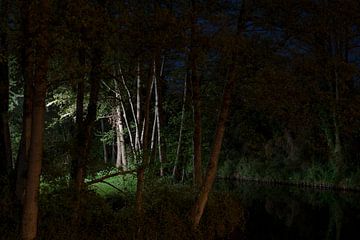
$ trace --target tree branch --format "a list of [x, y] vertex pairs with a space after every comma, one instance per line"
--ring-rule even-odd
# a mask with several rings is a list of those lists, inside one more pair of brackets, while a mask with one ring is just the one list
[[136, 169], [134, 170], [122, 171], [108, 175], [102, 177], [97, 179], [92, 180], [88, 182], [86, 182], [86, 185], [90, 185], [101, 182], [104, 182], [104, 180], [109, 178], [121, 175], [124, 175], [134, 173], [138, 170]]
[[124, 193], [123, 191], [114, 185], [106, 181], [103, 180], [100, 182], [108, 185], [114, 188], [119, 191], [119, 192]]

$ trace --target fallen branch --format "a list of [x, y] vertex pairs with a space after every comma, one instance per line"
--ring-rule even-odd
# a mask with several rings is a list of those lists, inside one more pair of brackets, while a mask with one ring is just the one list
[[104, 182], [104, 180], [109, 178], [121, 175], [124, 175], [134, 173], [138, 170], [136, 169], [134, 170], [122, 171], [108, 175], [102, 177], [97, 179], [92, 180], [88, 182], [86, 182], [86, 185], [90, 185], [101, 182]]
[[124, 193], [124, 191], [123, 191], [114, 185], [106, 181], [103, 180], [100, 182], [108, 185], [112, 187], [122, 193]]

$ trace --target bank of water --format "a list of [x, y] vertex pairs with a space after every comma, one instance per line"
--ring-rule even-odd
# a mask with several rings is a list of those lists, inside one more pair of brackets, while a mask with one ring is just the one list
[[231, 192], [242, 205], [245, 209], [245, 222], [244, 233], [236, 229], [230, 239], [245, 239], [252, 240], [267, 239], [265, 240], [274, 239], [278, 240], [285, 239], [314, 239], [319, 240], [326, 239], [342, 239], [347, 240], [354, 239], [360, 239], [360, 234], [358, 230], [360, 225], [360, 193], [352, 192], [324, 190], [305, 188], [301, 188], [293, 186], [271, 185], [245, 181], [238, 181], [218, 180], [215, 187], [218, 191]]

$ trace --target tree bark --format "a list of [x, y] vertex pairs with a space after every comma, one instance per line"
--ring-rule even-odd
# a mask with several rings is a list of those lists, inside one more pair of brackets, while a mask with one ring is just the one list
[[30, 33], [33, 19], [29, 17], [29, 6], [27, 1], [23, 1], [21, 6], [22, 20], [22, 31], [23, 39], [29, 39], [29, 41], [24, 42], [21, 49], [21, 68], [22, 74], [24, 81], [24, 96], [23, 105], [22, 128], [22, 133], [17, 157], [16, 166], [16, 182], [15, 193], [17, 200], [22, 204], [25, 192], [25, 186], [28, 163], [28, 159], [30, 146], [31, 134], [32, 117], [33, 95], [33, 87], [34, 58], [34, 52], [33, 47], [30, 40]]
[[[22, 223], [22, 239], [35, 239], [37, 231], [38, 211], [38, 200], [42, 158], [43, 146], [44, 121], [45, 109], [46, 83], [45, 79], [46, 73], [45, 74], [41, 73], [36, 77], [35, 82], [36, 89], [34, 89], [34, 99], [32, 123], [32, 134], [31, 139], [27, 179], [25, 191], [24, 205]], [[46, 71], [44, 68], [42, 71]]]
[[333, 113], [334, 136], [335, 137], [333, 153], [333, 159], [335, 167], [335, 174], [337, 179], [335, 180], [337, 181], [342, 177], [344, 168], [344, 161], [341, 138], [339, 118], [340, 102], [340, 91], [339, 87], [340, 81], [338, 74], [337, 64], [336, 63], [334, 68], [335, 84], [335, 101]]
[[164, 168], [166, 161], [167, 163], [166, 148], [166, 143], [165, 138], [162, 133], [162, 131], [164, 124], [165, 120], [163, 106], [163, 100], [164, 78], [163, 74], [164, 70], [165, 57], [164, 56], [162, 57], [157, 57], [157, 63], [156, 63], [159, 67], [155, 68], [158, 69], [158, 70], [156, 74], [156, 78], [154, 82], [155, 92], [155, 103], [156, 109], [155, 109], [157, 113], [156, 115], [157, 123], [157, 135], [159, 156], [160, 166], [160, 176], [164, 176], [164, 175], [166, 171]]
[[[195, 230], [198, 227], [206, 205], [207, 203], [208, 197], [214, 183], [217, 171], [218, 164], [218, 160], [220, 153], [224, 134], [225, 130], [225, 125], [229, 114], [230, 106], [232, 98], [232, 92], [234, 91], [236, 83], [236, 63], [239, 53], [235, 46], [231, 53], [231, 62], [228, 67], [227, 80], [223, 93], [223, 97], [216, 129], [215, 136], [205, 178], [203, 183], [198, 194], [194, 205], [191, 211], [191, 216], [192, 226]], [[239, 16], [237, 25], [237, 29], [235, 37], [238, 39], [240, 36], [243, 27], [245, 27], [247, 15], [247, 3], [249, 3], [245, 0], [240, 3]]]
[[[106, 143], [103, 140], [102, 146], [103, 144], [103, 153], [104, 163], [106, 164], [108, 162], [107, 151]], [[104, 123], [104, 119], [101, 119], [100, 121], [102, 134], [104, 135], [105, 131]]]
[[0, 56], [2, 56], [0, 60], [0, 174], [7, 174], [12, 167], [12, 156], [10, 136], [9, 123], [8, 109], [9, 101], [9, 75], [8, 60], [7, 33], [7, 20], [8, 16], [7, 12], [8, 6], [8, 1], [2, 0], [2, 8], [0, 11], [1, 20], [0, 33]]
[[144, 109], [143, 138], [143, 144], [142, 149], [143, 151], [142, 162], [138, 169], [137, 174], [137, 179], [136, 200], [136, 209], [138, 214], [141, 215], [143, 208], [143, 195], [145, 176], [145, 170], [149, 162], [149, 125], [150, 111], [150, 107], [152, 91], [153, 82], [153, 78], [155, 74], [155, 67], [154, 64], [151, 68], [151, 73], [148, 79], [146, 86], [147, 91], [146, 92]]
[[197, 65], [196, 61], [197, 57], [197, 48], [195, 47], [195, 43], [197, 34], [196, 25], [196, 1], [194, 0], [190, 2], [192, 2], [191, 28], [191, 37], [190, 58], [189, 56], [190, 64], [191, 75], [192, 89], [192, 97], [193, 109], [194, 125], [193, 144], [194, 152], [193, 161], [194, 167], [193, 176], [194, 186], [199, 187], [201, 186], [203, 178], [202, 171], [202, 127], [201, 120], [202, 122], [201, 111], [201, 86], [200, 79], [197, 74]]
[[140, 146], [141, 142], [140, 139], [140, 130], [141, 112], [141, 108], [140, 89], [141, 85], [140, 68], [140, 64], [138, 60], [136, 71], [136, 118], [137, 126], [135, 136], [135, 150], [138, 151], [140, 150]]
[[208, 199], [208, 196], [211, 190], [216, 176], [218, 163], [218, 159], [220, 154], [223, 138], [225, 130], [225, 124], [227, 120], [231, 101], [231, 97], [233, 89], [234, 89], [236, 80], [235, 75], [235, 71], [234, 66], [231, 66], [228, 74], [229, 74], [228, 80], [223, 93], [223, 98], [219, 118], [217, 123], [217, 127], [211, 154], [206, 174], [203, 185], [202, 185], [191, 213], [191, 218], [194, 228], [197, 228], [198, 226]]
[[[82, 144], [84, 143], [83, 126], [84, 118], [83, 120], [84, 112], [84, 98], [85, 92], [84, 94], [85, 89], [84, 82], [85, 76], [81, 78], [77, 84], [76, 94], [76, 117], [74, 146], [72, 160], [71, 171], [71, 175], [73, 187], [76, 192], [80, 192], [81, 188], [81, 183], [82, 179], [83, 171], [81, 167], [84, 156], [83, 148]], [[86, 59], [85, 52], [85, 48], [80, 48], [79, 51], [79, 62], [82, 69], [85, 65]]]
[[39, 35], [37, 36], [36, 47], [38, 55], [36, 59], [36, 65], [33, 89], [33, 106], [32, 110], [31, 139], [29, 155], [28, 172], [27, 180], [25, 190], [24, 206], [23, 211], [21, 229], [21, 237], [25, 240], [32, 240], [36, 238], [37, 233], [38, 211], [38, 200], [40, 180], [42, 156], [43, 152], [44, 118], [45, 114], [45, 102], [47, 87], [47, 83], [46, 79], [48, 68], [49, 49], [48, 34], [49, 8], [49, 4], [48, 0], [43, 0], [38, 3], [37, 10], [39, 11], [37, 16]]
[[124, 129], [123, 124], [121, 111], [121, 107], [117, 105], [116, 110], [116, 125], [117, 145], [117, 150], [116, 167], [120, 168], [125, 169], [127, 168], [127, 164], [125, 151], [124, 134]]
[[[128, 100], [133, 118], [135, 126], [135, 142], [137, 137], [138, 139], [139, 129], [138, 123], [137, 116], [138, 118], [137, 114], [139, 113], [135, 113], [134, 105], [133, 103], [132, 96], [128, 87], [127, 86], [120, 64], [119, 65], [119, 72], [121, 80], [122, 83], [124, 88], [126, 91]], [[118, 96], [122, 106], [123, 104], [122, 99], [120, 94], [120, 90], [116, 85], [115, 87], [117, 90]], [[131, 138], [132, 140], [132, 135], [130, 127], [128, 130]], [[124, 111], [123, 113], [125, 114], [124, 108], [123, 110]], [[132, 144], [133, 146], [133, 141]], [[136, 104], [138, 104], [137, 102]], [[137, 109], [136, 111], [138, 111]]]
[[175, 161], [172, 174], [172, 176], [176, 181], [178, 174], [179, 176], [178, 170], [179, 164], [180, 154], [182, 143], [182, 137], [183, 129], [185, 114], [185, 110], [187, 94], [187, 81], [188, 75], [187, 73], [184, 82], [183, 96], [182, 107], [180, 124], [179, 135], [177, 149]]
[[[76, 153], [75, 157], [73, 160], [73, 166], [72, 179], [75, 190], [78, 194], [82, 190], [84, 186], [85, 172], [85, 168], [88, 162], [89, 155], [92, 135], [93, 126], [95, 122], [97, 113], [97, 106], [98, 98], [100, 87], [100, 76], [102, 56], [99, 48], [94, 47], [92, 51], [91, 58], [91, 68], [89, 77], [90, 85], [90, 94], [86, 117], [82, 122], [82, 124], [77, 124], [77, 136], [75, 149]], [[82, 108], [81, 98], [77, 107]], [[77, 112], [80, 120], [81, 111]], [[81, 91], [77, 94], [83, 94], [83, 91]]]

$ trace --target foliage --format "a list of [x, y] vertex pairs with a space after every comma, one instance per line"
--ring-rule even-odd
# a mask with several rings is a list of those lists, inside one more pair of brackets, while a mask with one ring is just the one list
[[8, 179], [4, 177], [0, 177], [0, 197], [1, 195], [0, 202], [0, 230], [3, 239], [14, 239], [14, 240], [19, 238], [19, 225], [20, 221], [19, 219], [20, 213], [20, 209], [16, 208], [12, 198], [11, 185]]
[[[145, 194], [144, 217], [139, 220], [134, 209], [134, 177], [117, 177], [117, 180], [108, 180], [122, 190], [109, 192], [106, 186], [100, 183], [81, 194], [80, 211], [80, 222], [73, 221], [73, 203], [74, 193], [69, 190], [65, 180], [60, 180], [47, 183], [43, 182], [40, 198], [40, 239], [117, 239], [213, 239], [226, 238], [235, 228], [244, 225], [244, 212], [238, 201], [231, 195], [221, 192], [216, 192], [210, 196], [208, 211], [198, 232], [193, 232], [187, 215], [194, 199], [195, 193], [193, 189], [185, 185], [173, 185], [157, 181], [146, 188]], [[17, 215], [17, 209], [9, 199], [3, 197], [0, 202], [0, 210], [2, 234], [2, 239], [17, 239], [16, 230], [19, 226], [19, 215]], [[142, 230], [142, 236], [137, 235], [139, 224]], [[11, 197], [9, 193], [2, 192], [2, 196]]]

